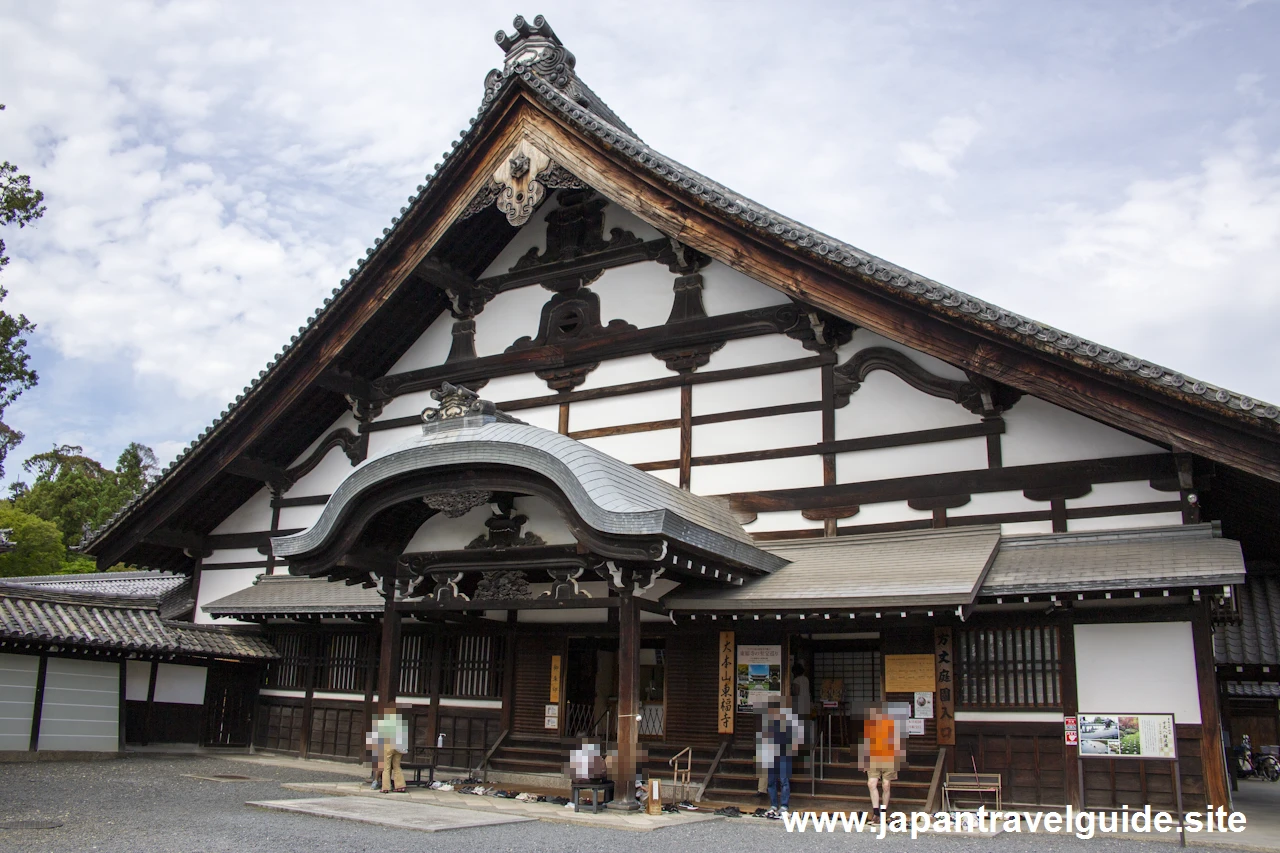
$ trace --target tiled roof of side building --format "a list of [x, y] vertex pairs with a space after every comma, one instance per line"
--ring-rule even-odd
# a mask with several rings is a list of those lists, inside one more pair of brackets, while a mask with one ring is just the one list
[[242, 589], [202, 606], [203, 611], [213, 616], [261, 616], [303, 614], [323, 614], [344, 615], [361, 613], [380, 614], [384, 608], [384, 601], [377, 589], [314, 578], [285, 575], [263, 575], [252, 586]]
[[[731, 218], [771, 240], [780, 241], [823, 263], [860, 274], [883, 289], [929, 306], [932, 310], [1024, 342], [1034, 349], [1123, 376], [1157, 394], [1190, 399], [1212, 410], [1265, 423], [1280, 439], [1280, 407], [1189, 377], [1181, 373], [1026, 318], [905, 269], [784, 216], [708, 178], [645, 145], [577, 75], [574, 59], [540, 15], [531, 26], [517, 17], [515, 39], [500, 32], [496, 40], [506, 53], [502, 69], [489, 72], [478, 112], [434, 168], [349, 273], [266, 366], [200, 435], [183, 449], [157, 480], [83, 540], [82, 548], [89, 549], [118, 522], [165, 485], [168, 477], [237, 414], [245, 401], [256, 396], [298, 344], [317, 332], [317, 323], [336, 307], [351, 284], [360, 278], [380, 249], [388, 244], [416, 207], [433, 197], [433, 189], [480, 137], [477, 131], [500, 98], [517, 84], [523, 84], [538, 100], [574, 126], [621, 155], [652, 178]], [[533, 38], [537, 50], [524, 49]]]
[[1239, 542], [1219, 537], [1215, 524], [1203, 524], [1157, 528], [1004, 537], [999, 554], [980, 592], [987, 597], [1002, 595], [1123, 590], [1220, 584], [1238, 584], [1244, 581], [1245, 568]]
[[255, 627], [199, 626], [163, 619], [157, 599], [114, 596], [79, 591], [49, 590], [18, 586], [0, 587], [0, 645], [5, 641], [39, 645], [56, 645], [87, 650], [96, 649], [147, 654], [201, 657], [224, 657], [244, 659], [273, 659], [279, 655]]
[[1280, 677], [1280, 576], [1273, 574], [1250, 574], [1244, 585], [1236, 588], [1241, 624], [1221, 626], [1216, 629], [1215, 648], [1217, 663], [1229, 665], [1269, 666], [1278, 668], [1276, 677]]

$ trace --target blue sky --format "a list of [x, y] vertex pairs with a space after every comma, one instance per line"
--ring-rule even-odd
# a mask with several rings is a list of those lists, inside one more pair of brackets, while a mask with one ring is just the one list
[[517, 14], [545, 14], [578, 60], [578, 72], [646, 141], [676, 159], [778, 210], [898, 264], [1042, 321], [1258, 398], [1280, 402], [1280, 99], [1279, 2], [1020, 2], [674, 3], [614, 4], [550, 2], [522, 9], [505, 3], [326, 2], [0, 2], [0, 157], [19, 164], [46, 193], [48, 214], [35, 228], [4, 234], [14, 260], [3, 275], [9, 311], [22, 311], [40, 326], [30, 348], [42, 382], [8, 410], [6, 421], [28, 435], [6, 468], [54, 443], [76, 443], [108, 462], [132, 439], [148, 443], [167, 461], [226, 405], [342, 278], [474, 114], [486, 72], [502, 60], [491, 34]]

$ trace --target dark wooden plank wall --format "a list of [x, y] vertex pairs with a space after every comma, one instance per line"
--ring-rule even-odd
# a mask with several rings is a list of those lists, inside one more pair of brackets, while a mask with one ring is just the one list
[[513, 730], [521, 734], [544, 736], [557, 736], [557, 732], [544, 728], [544, 711], [550, 695], [550, 679], [551, 657], [556, 654], [562, 654], [562, 667], [564, 661], [562, 637], [554, 636], [521, 634], [516, 637], [515, 688]]
[[[1067, 774], [1077, 774], [1076, 766], [1066, 764], [1062, 725], [1050, 723], [1001, 723], [960, 723], [957, 728], [956, 772], [971, 771], [976, 763], [979, 772], [1002, 774], [1005, 803], [1044, 805], [1065, 805]], [[1097, 758], [1085, 760], [1085, 806], [1099, 808], [1128, 805], [1172, 808], [1175, 804], [1171, 762]], [[1177, 725], [1184, 808], [1203, 808], [1206, 800], [1199, 725]]]
[[664, 738], [668, 743], [678, 746], [713, 746], [719, 742], [716, 694], [719, 678], [717, 656], [718, 633], [686, 635], [668, 639], [666, 645], [666, 721]]
[[298, 753], [301, 747], [305, 706], [302, 699], [281, 699], [264, 697], [259, 708], [257, 726], [254, 739], [255, 747], [275, 751]]

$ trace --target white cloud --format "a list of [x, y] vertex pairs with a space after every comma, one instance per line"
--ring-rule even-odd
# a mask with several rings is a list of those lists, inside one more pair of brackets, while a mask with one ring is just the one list
[[[752, 197], [894, 261], [1012, 308], [1248, 393], [1280, 400], [1280, 378], [1254, 364], [1276, 349], [1267, 335], [1237, 331], [1275, 309], [1277, 106], [1262, 98], [1275, 3], [1220, 10], [1226, 23], [1178, 15], [1155, 1], [1113, 6], [1104, 14], [1063, 4], [864, 2], [778, 20], [773, 5], [748, 0], [727, 16], [715, 5], [676, 3], [602, 9], [549, 0], [543, 9], [576, 56], [582, 76], [652, 145]], [[134, 435], [166, 448], [185, 442], [255, 374], [354, 263], [474, 114], [486, 71], [501, 60], [489, 34], [510, 22], [510, 7], [495, 0], [448, 6], [386, 0], [316, 3], [302, 16], [289, 4], [127, 0], [113, 4], [53, 0], [0, 10], [6, 49], [1, 55], [0, 156], [20, 164], [47, 194], [49, 214], [36, 228], [4, 235], [15, 259], [4, 275], [10, 307], [37, 321], [43, 383], [11, 411], [35, 451], [64, 436], [122, 445]], [[85, 395], [75, 374], [99, 376], [107, 364], [118, 384], [90, 415], [58, 395]], [[652, 19], [678, 13], [683, 24], [653, 36]], [[1223, 138], [1221, 129], [1245, 121], [1252, 134]]]
[[965, 153], [980, 133], [982, 126], [977, 120], [969, 116], [948, 116], [939, 120], [926, 141], [914, 141], [901, 143], [898, 148], [898, 160], [900, 164], [937, 177], [952, 178], [956, 175], [955, 164]]

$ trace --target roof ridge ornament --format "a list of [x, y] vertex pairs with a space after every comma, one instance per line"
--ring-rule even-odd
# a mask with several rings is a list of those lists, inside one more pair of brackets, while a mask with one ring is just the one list
[[565, 90], [573, 80], [576, 57], [568, 51], [542, 15], [536, 15], [531, 28], [522, 16], [516, 16], [513, 21], [516, 32], [515, 36], [508, 36], [502, 29], [496, 32], [495, 41], [505, 54], [504, 72], [528, 68], [558, 89]]
[[424, 431], [440, 425], [448, 421], [459, 420], [459, 427], [469, 420], [479, 417], [485, 423], [500, 421], [510, 423], [524, 423], [498, 410], [493, 402], [481, 399], [477, 393], [463, 386], [456, 386], [448, 382], [443, 382], [440, 388], [430, 391], [430, 397], [440, 403], [438, 407], [428, 407], [422, 411], [421, 418], [424, 424]]

